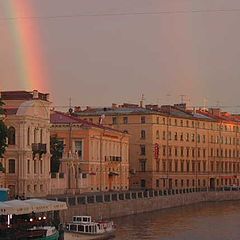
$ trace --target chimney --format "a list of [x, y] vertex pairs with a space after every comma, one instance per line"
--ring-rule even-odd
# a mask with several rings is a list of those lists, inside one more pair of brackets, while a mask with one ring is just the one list
[[115, 103], [112, 103], [112, 107], [113, 109], [117, 109], [118, 107], [119, 106]]
[[46, 101], [50, 101], [50, 94], [48, 92], [46, 95]]
[[33, 90], [33, 99], [38, 99], [38, 91], [37, 90]]
[[186, 111], [187, 108], [186, 103], [182, 103], [178, 104], [174, 104], [174, 107], [180, 110], [185, 111]]
[[77, 112], [81, 112], [81, 107], [79, 106], [75, 106], [74, 108], [74, 112], [79, 113]]
[[209, 110], [210, 114], [217, 116], [220, 116], [220, 112], [221, 114], [220, 108], [210, 108]]
[[159, 110], [159, 106], [154, 104], [149, 104], [144, 106], [146, 107], [144, 108], [151, 110], [155, 110], [155, 111]]

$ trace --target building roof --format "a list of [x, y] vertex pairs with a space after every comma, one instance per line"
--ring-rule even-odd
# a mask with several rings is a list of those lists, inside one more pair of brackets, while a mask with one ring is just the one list
[[78, 118], [78, 117], [70, 115], [69, 114], [57, 111], [52, 111], [50, 115], [50, 123], [53, 124], [71, 124], [69, 123], [76, 124], [81, 124], [82, 127], [96, 128], [103, 129], [120, 133], [124, 133], [125, 132], [121, 131], [108, 127], [104, 126], [100, 124], [95, 124], [91, 122], [84, 120]]
[[32, 91], [4, 91], [0, 92], [0, 99], [4, 101], [5, 100], [28, 100], [37, 99], [47, 101], [49, 101], [49, 94], [47, 93], [43, 93], [36, 91], [38, 90], [34, 90]]

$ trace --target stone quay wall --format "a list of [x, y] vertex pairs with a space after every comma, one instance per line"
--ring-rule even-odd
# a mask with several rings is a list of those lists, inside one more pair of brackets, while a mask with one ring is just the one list
[[77, 215], [89, 215], [96, 219], [101, 218], [107, 219], [153, 211], [163, 209], [193, 204], [202, 202], [219, 201], [240, 200], [240, 191], [188, 191], [176, 194], [177, 193], [171, 192], [146, 191], [119, 193], [115, 193], [79, 196], [48, 198], [52, 200], [66, 201], [68, 205], [68, 210], [62, 211], [60, 213], [60, 218], [61, 222], [67, 222], [72, 220], [72, 216]]

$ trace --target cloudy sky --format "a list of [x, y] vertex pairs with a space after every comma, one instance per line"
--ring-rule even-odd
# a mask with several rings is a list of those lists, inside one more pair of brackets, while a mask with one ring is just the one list
[[[189, 101], [190, 105], [203, 105], [204, 97], [209, 105], [217, 105], [232, 106], [239, 105], [240, 73], [240, 0], [40, 0], [0, 0], [0, 90], [31, 90], [36, 87], [51, 94], [54, 105], [68, 105], [70, 95], [73, 105], [92, 105], [96, 106], [127, 102], [139, 102], [141, 94], [144, 94], [146, 103], [157, 103], [162, 104], [179, 102], [182, 95], [186, 95], [185, 100]], [[31, 79], [25, 79], [21, 71], [31, 72], [34, 65], [38, 68], [35, 74], [31, 74]], [[43, 79], [38, 79], [40, 75]]]

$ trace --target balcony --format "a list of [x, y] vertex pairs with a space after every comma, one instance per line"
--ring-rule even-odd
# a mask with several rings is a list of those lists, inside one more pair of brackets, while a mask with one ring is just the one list
[[108, 161], [106, 160], [113, 162], [121, 162], [122, 161], [122, 157], [120, 156], [105, 156], [105, 161]]
[[39, 154], [40, 158], [42, 154], [46, 154], [47, 150], [47, 146], [46, 144], [38, 143], [33, 143], [32, 146], [32, 151], [35, 158], [36, 153], [37, 154]]

